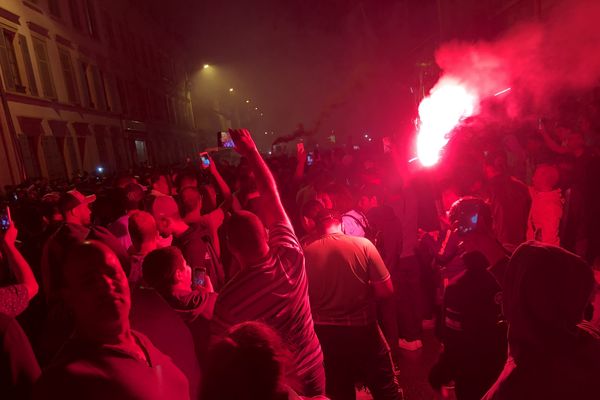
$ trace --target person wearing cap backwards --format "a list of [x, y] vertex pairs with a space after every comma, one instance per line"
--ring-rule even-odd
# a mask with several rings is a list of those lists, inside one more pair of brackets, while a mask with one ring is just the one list
[[62, 195], [58, 205], [63, 216], [64, 222], [60, 228], [51, 236], [46, 244], [42, 260], [42, 277], [44, 293], [50, 299], [54, 296], [53, 283], [54, 275], [58, 273], [64, 261], [65, 252], [72, 243], [92, 239], [98, 240], [104, 243], [115, 252], [121, 261], [127, 259], [125, 250], [114, 235], [104, 227], [93, 225], [91, 221], [91, 215], [90, 204], [97, 200], [94, 194], [85, 196], [76, 190], [70, 190]]
[[188, 380], [169, 358], [158, 350], [147, 337], [131, 329], [129, 316], [131, 307], [130, 292], [127, 279], [116, 255], [104, 244], [92, 240], [73, 245], [65, 257], [63, 271], [56, 283], [66, 306], [72, 314], [75, 328], [73, 333], [52, 362], [44, 371], [34, 387], [32, 399], [67, 399], [168, 400], [190, 400]]
[[58, 207], [63, 217], [64, 222], [48, 240], [44, 246], [41, 263], [42, 289], [47, 301], [48, 313], [44, 335], [43, 353], [40, 360], [43, 365], [46, 357], [51, 358], [71, 332], [72, 325], [62, 303], [57, 286], [57, 282], [63, 272], [66, 253], [74, 244], [93, 239], [102, 242], [115, 252], [121, 261], [121, 265], [125, 267], [127, 273], [127, 254], [118, 241], [106, 228], [91, 224], [91, 211], [89, 205], [97, 199], [95, 195], [85, 196], [77, 190], [70, 190], [62, 195], [58, 203]]
[[594, 286], [593, 272], [583, 259], [561, 248], [536, 242], [528, 242], [517, 248], [508, 265], [504, 290], [503, 310], [508, 323], [509, 357], [502, 373], [483, 399], [488, 400], [518, 400], [541, 399], [549, 400], [576, 399], [600, 399], [600, 332], [590, 324], [583, 321], [584, 311], [590, 300]]
[[393, 294], [393, 287], [390, 274], [376, 248], [368, 239], [343, 234], [341, 226], [341, 216], [333, 211], [324, 209], [319, 212], [315, 219], [320, 237], [314, 240], [304, 248], [309, 289], [309, 296], [316, 332], [323, 349], [326, 378], [326, 394], [333, 399], [355, 399], [355, 384], [359, 382], [365, 383], [375, 399], [400, 399], [399, 389], [394, 377], [391, 359], [385, 341], [377, 324], [376, 300], [390, 298]]

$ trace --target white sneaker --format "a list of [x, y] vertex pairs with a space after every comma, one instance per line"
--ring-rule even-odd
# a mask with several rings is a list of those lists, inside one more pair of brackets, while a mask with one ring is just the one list
[[409, 351], [415, 351], [423, 347], [421, 340], [418, 340], [408, 341], [404, 339], [399, 339], [398, 344], [398, 346], [402, 349]]

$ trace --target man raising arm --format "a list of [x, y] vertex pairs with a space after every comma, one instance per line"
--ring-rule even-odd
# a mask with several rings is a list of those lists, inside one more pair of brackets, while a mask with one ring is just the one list
[[307, 396], [323, 395], [324, 391], [323, 357], [314, 329], [308, 297], [308, 291], [303, 253], [279, 197], [275, 181], [247, 130], [231, 130], [231, 135], [240, 154], [245, 157], [255, 177], [263, 208], [262, 219], [247, 210], [235, 213], [224, 223], [228, 247], [240, 266], [240, 271], [232, 277], [221, 290], [216, 301], [211, 329], [214, 336], [221, 336], [233, 325], [248, 321], [260, 321], [272, 327], [284, 338], [293, 358], [289, 373], [291, 380], [299, 383], [293, 388], [301, 394]]

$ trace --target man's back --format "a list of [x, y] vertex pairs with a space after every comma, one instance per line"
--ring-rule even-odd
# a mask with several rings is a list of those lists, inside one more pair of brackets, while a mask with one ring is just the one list
[[527, 186], [520, 181], [510, 176], [501, 175], [490, 179], [489, 185], [490, 197], [494, 226], [494, 230], [500, 242], [504, 244], [508, 244], [516, 246], [524, 242], [526, 238], [527, 223], [531, 204], [531, 198]]
[[376, 249], [371, 242], [366, 239], [337, 233], [323, 236], [309, 244], [304, 251], [306, 257], [307, 273], [310, 284], [309, 293], [313, 315], [316, 324], [362, 326], [375, 322], [375, 301], [370, 288], [371, 283], [383, 281], [389, 277], [389, 273]]
[[295, 371], [298, 376], [302, 376], [307, 371], [322, 363], [322, 355], [319, 343], [314, 331], [309, 302], [306, 274], [304, 266], [304, 256], [290, 225], [282, 223], [273, 225], [270, 231], [270, 253], [265, 260], [257, 265], [246, 267], [239, 272], [223, 287], [216, 301], [212, 327], [213, 334], [220, 336], [230, 327], [238, 323], [248, 321], [262, 321], [278, 331], [293, 354]]

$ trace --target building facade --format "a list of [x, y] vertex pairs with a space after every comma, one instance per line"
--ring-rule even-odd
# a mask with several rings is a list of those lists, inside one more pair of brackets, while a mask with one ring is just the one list
[[70, 178], [79, 171], [93, 171], [101, 166], [106, 172], [126, 170], [136, 165], [157, 165], [173, 163], [195, 154], [201, 148], [195, 128], [184, 52], [175, 38], [144, 10], [142, 2], [128, 0], [0, 0], [0, 66], [2, 81], [2, 97], [0, 155], [0, 184], [16, 184], [28, 178], [43, 177], [54, 179]]

